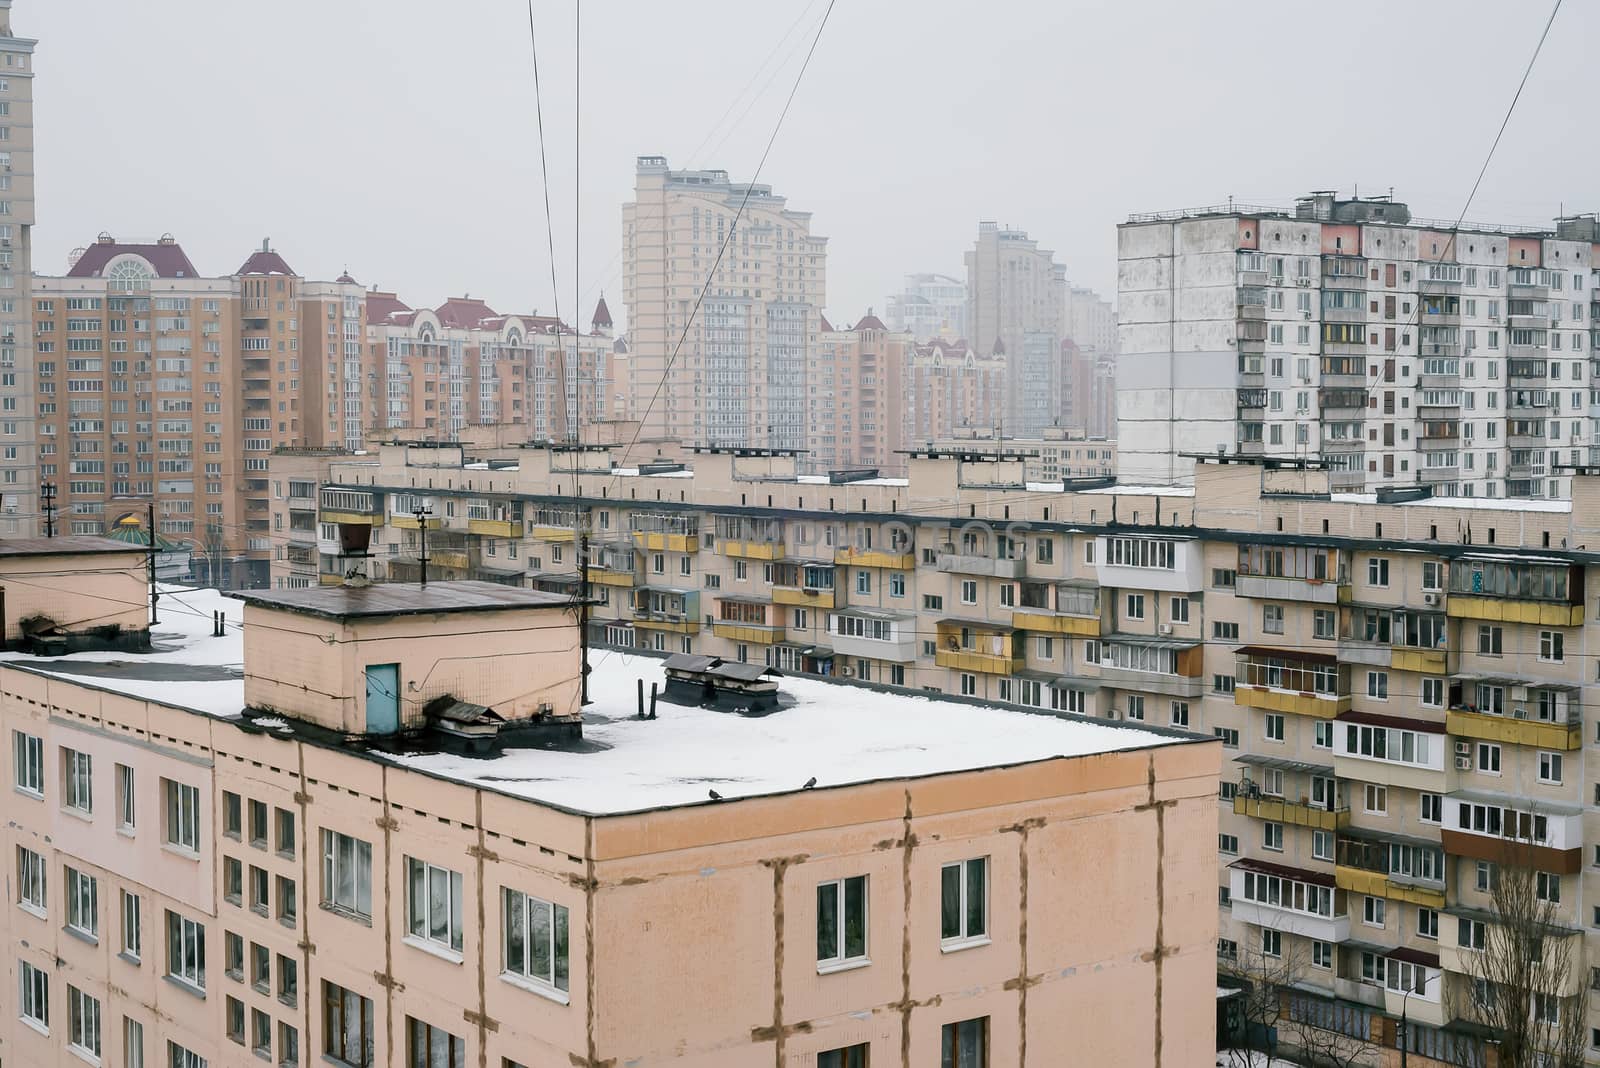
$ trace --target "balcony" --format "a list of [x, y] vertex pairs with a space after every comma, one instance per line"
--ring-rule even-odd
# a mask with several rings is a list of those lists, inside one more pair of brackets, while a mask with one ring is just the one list
[[836, 607], [836, 591], [832, 588], [822, 588], [783, 586], [773, 586], [771, 590], [774, 604], [822, 609], [832, 609]]
[[767, 561], [779, 560], [784, 556], [785, 548], [783, 542], [748, 540], [719, 539], [715, 550], [721, 555], [733, 558]]
[[591, 564], [588, 570], [588, 580], [590, 584], [610, 587], [625, 588], [630, 588], [634, 586], [636, 579], [634, 571], [630, 568], [626, 569], [617, 569]]
[[998, 675], [1012, 675], [1024, 669], [1024, 652], [1020, 635], [998, 624], [962, 619], [944, 619], [936, 623], [936, 644], [935, 663], [939, 666], [961, 671]]
[[467, 533], [487, 537], [507, 539], [522, 537], [522, 519], [503, 519], [473, 518], [469, 517], [467, 521]]
[[[1471, 697], [1507, 710], [1506, 714], [1480, 709], [1467, 700], [1454, 703], [1447, 713], [1446, 729], [1453, 736], [1560, 751], [1575, 751], [1583, 745], [1582, 718], [1576, 707], [1580, 691], [1568, 683], [1541, 684], [1527, 680], [1489, 676], [1457, 675], [1452, 683], [1452, 701], [1458, 701], [1454, 680], [1463, 683], [1459, 697]], [[1549, 691], [1543, 702], [1529, 699], [1534, 690]]]
[[1256, 599], [1322, 604], [1348, 603], [1351, 598], [1351, 588], [1348, 584], [1326, 579], [1246, 574], [1241, 569], [1236, 578], [1236, 596]]
[[1249, 797], [1239, 794], [1234, 797], [1233, 810], [1234, 814], [1315, 829], [1328, 830], [1341, 830], [1349, 825], [1350, 811], [1347, 805], [1333, 809], [1313, 805], [1304, 800], [1294, 801], [1280, 797]]
[[1342, 942], [1349, 938], [1350, 926], [1348, 915], [1334, 913], [1335, 888], [1333, 879], [1324, 873], [1287, 867], [1251, 859], [1237, 861], [1229, 867], [1231, 915], [1237, 921], [1323, 941]]
[[968, 554], [952, 552], [939, 552], [936, 557], [936, 568], [938, 572], [1010, 579], [1018, 579], [1024, 576], [1026, 569], [1026, 560], [1020, 557], [1002, 559], [980, 554]]
[[1192, 699], [1200, 698], [1204, 691], [1202, 644], [1192, 640], [1154, 638], [1142, 635], [1112, 634], [1103, 639], [1099, 664], [1101, 682], [1112, 687], [1162, 694], [1173, 697]]
[[770, 645], [782, 640], [784, 632], [782, 627], [734, 622], [725, 620], [713, 620], [712, 631], [717, 636], [734, 642]]
[[1525, 797], [1481, 791], [1458, 790], [1445, 796], [1441, 844], [1448, 855], [1510, 866], [1522, 866], [1559, 874], [1575, 874], [1583, 868], [1582, 806], [1550, 802], [1535, 802]]
[[1388, 665], [1394, 670], [1415, 672], [1435, 675], [1446, 673], [1450, 668], [1449, 650], [1436, 648], [1417, 648], [1402, 646], [1391, 646]]
[[879, 568], [893, 570], [913, 570], [915, 566], [915, 553], [911, 551], [876, 550], [850, 547], [836, 549], [834, 556], [835, 564], [867, 568]]
[[540, 523], [536, 520], [528, 526], [528, 534], [537, 541], [561, 544], [575, 542], [576, 532], [572, 526]]
[[1446, 606], [1449, 617], [1497, 622], [1523, 623], [1544, 626], [1573, 627], [1581, 626], [1584, 619], [1584, 606], [1580, 604], [1568, 604], [1464, 594], [1452, 592]]
[[[634, 543], [637, 548], [648, 551], [660, 551], [684, 553], [697, 553], [700, 545], [698, 534], [637, 530], [632, 532]], [[573, 531], [569, 530], [560, 531], [549, 539], [553, 541], [572, 540]], [[551, 528], [534, 528], [534, 537], [542, 537], [541, 531]]]
[[1332, 719], [1349, 710], [1351, 705], [1348, 682], [1349, 668], [1341, 668], [1334, 656], [1294, 652], [1267, 647], [1244, 647], [1237, 650], [1235, 701], [1237, 706], [1322, 719]]
[[828, 634], [829, 641], [836, 655], [842, 658], [856, 658], [911, 663], [916, 659], [918, 647], [917, 618], [914, 613], [903, 613], [858, 609], [841, 611], [830, 619]]
[[384, 525], [385, 520], [381, 498], [370, 491], [327, 489], [321, 493], [319, 514], [320, 522], [378, 526]]

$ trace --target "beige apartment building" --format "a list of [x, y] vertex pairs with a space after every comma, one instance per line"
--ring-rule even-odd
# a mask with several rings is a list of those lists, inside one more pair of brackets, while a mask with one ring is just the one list
[[808, 370], [806, 463], [820, 471], [851, 466], [896, 470], [902, 465], [901, 451], [905, 446], [900, 415], [912, 343], [907, 335], [893, 333], [870, 311], [848, 328], [834, 329], [823, 316], [816, 352]]
[[31, 232], [36, 216], [34, 175], [33, 58], [36, 41], [16, 36], [11, 26], [11, 0], [0, 0], [0, 535], [25, 536], [43, 532], [39, 503], [40, 464], [36, 426], [35, 376], [29, 315], [32, 272]]
[[[0, 912], [13, 1010], [0, 1014], [5, 1061], [203, 1068], [254, 1064], [530, 1068], [559, 1065], [817, 1066], [942, 1063], [957, 1068], [1059, 1063], [1066, 1050], [1099, 1063], [1207, 1066], [1214, 1047], [1212, 845], [1219, 744], [1178, 734], [784, 678], [782, 708], [761, 718], [668, 702], [639, 718], [634, 687], [664, 682], [661, 659], [599, 652], [580, 726], [576, 621], [566, 598], [498, 584], [434, 582], [251, 593], [242, 603], [207, 590], [170, 591], [154, 654], [126, 659], [114, 673], [90, 658], [0, 658], [0, 725], [12, 754], [6, 840], [14, 899]], [[747, 686], [753, 677], [706, 662], [683, 668], [713, 685]], [[863, 746], [838, 745], [852, 723]]]
[[642, 421], [646, 436], [710, 445], [805, 449], [808, 443], [807, 404], [825, 294], [826, 238], [811, 234], [811, 213], [793, 209], [767, 185], [732, 182], [723, 170], [673, 171], [662, 156], [638, 157], [634, 200], [623, 205], [623, 296], [629, 330], [632, 417]]
[[[1192, 489], [1034, 484], [1017, 461], [931, 450], [910, 458], [908, 478], [797, 475], [792, 457], [742, 450], [619, 462], [602, 446], [578, 452], [476, 449], [471, 456], [397, 444], [328, 465], [316, 502], [308, 479], [290, 513], [302, 525], [363, 520], [373, 527], [372, 575], [416, 579], [418, 530], [407, 509], [431, 502], [431, 574], [576, 592], [577, 528], [589, 532], [593, 638], [604, 645], [706, 655], [907, 692], [927, 691], [1120, 722], [1155, 723], [1222, 739], [1226, 764], [1217, 807], [1218, 970], [1225, 982], [1260, 981], [1282, 990], [1280, 1032], [1308, 1027], [1360, 1053], [1357, 1063], [1394, 1064], [1402, 1041], [1412, 1064], [1492, 1065], [1495, 1037], [1480, 999], [1497, 932], [1493, 888], [1499, 868], [1528, 869], [1548, 925], [1572, 948], [1558, 979], [1533, 993], [1542, 1018], [1580, 1021], [1586, 1061], [1600, 1064], [1600, 1011], [1589, 1003], [1600, 952], [1592, 934], [1600, 844], [1590, 813], [1600, 777], [1586, 755], [1600, 738], [1580, 716], [1596, 684], [1589, 641], [1600, 624], [1588, 544], [1600, 527], [1600, 477], [1575, 469], [1570, 502], [1438, 499], [1423, 491], [1369, 495], [1332, 492], [1326, 469], [1229, 459], [1198, 462]], [[283, 585], [335, 580], [331, 543], [324, 538], [318, 576], [307, 565], [277, 573]]]
[[909, 446], [918, 446], [949, 437], [964, 428], [1004, 426], [1006, 417], [1007, 357], [1003, 354], [983, 353], [971, 349], [965, 341], [948, 342], [939, 339], [915, 345], [908, 354], [899, 401], [902, 440]]
[[1048, 428], [1044, 435], [1036, 438], [1018, 438], [997, 434], [993, 428], [960, 428], [946, 438], [932, 442], [933, 448], [951, 451], [963, 450], [1012, 454], [1022, 457], [1024, 475], [1030, 482], [1053, 483], [1114, 478], [1116, 441], [1087, 435], [1080, 428]]

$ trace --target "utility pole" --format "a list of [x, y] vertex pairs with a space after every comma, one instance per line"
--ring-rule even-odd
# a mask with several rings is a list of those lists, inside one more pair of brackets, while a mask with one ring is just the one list
[[154, 506], [151, 502], [147, 507], [148, 567], [148, 578], [150, 590], [150, 607], [151, 617], [150, 621], [153, 626], [159, 622], [157, 605], [159, 598], [156, 576], [156, 557], [157, 549]]
[[55, 535], [55, 529], [54, 518], [56, 510], [55, 501], [57, 488], [55, 482], [43, 481], [40, 485], [41, 508], [44, 516], [46, 537], [52, 539]]
[[427, 572], [428, 562], [426, 537], [431, 510], [419, 502], [412, 513], [418, 522], [420, 534], [420, 586], [425, 588], [427, 583]]
[[[589, 629], [589, 555], [590, 551], [589, 532], [590, 511], [585, 507], [581, 513], [574, 513], [578, 521], [579, 555], [578, 559], [580, 582], [578, 589], [579, 601], [580, 647], [580, 706], [587, 706], [590, 702], [588, 683], [590, 670], [589, 665], [590, 640]], [[577, 475], [574, 471], [574, 482], [576, 486]]]

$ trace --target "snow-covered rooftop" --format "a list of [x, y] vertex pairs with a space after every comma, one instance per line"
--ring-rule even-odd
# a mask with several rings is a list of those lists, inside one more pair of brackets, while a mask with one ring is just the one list
[[[783, 677], [779, 688], [793, 703], [761, 719], [661, 703], [655, 722], [636, 719], [636, 682], [664, 684], [661, 660], [600, 649], [592, 652], [591, 705], [585, 711], [584, 742], [573, 749], [517, 749], [483, 760], [436, 752], [371, 756], [565, 809], [605, 815], [709, 801], [710, 789], [729, 799], [797, 791], [813, 776], [821, 787], [979, 769], [1178, 743], [1182, 736], [1021, 711], [885, 692], [797, 677]], [[46, 659], [19, 653], [0, 654], [0, 662], [59, 675], [73, 681], [221, 718], [240, 718], [243, 703], [242, 602], [214, 591], [163, 586], [152, 653], [93, 652]], [[228, 621], [223, 637], [213, 637], [211, 613], [225, 610]]]
[[[1434, 507], [1479, 510], [1492, 510], [1555, 513], [1569, 513], [1571, 509], [1571, 500], [1470, 497], [1448, 497], [1436, 496], [1389, 503], [1401, 507]], [[1332, 502], [1370, 505], [1379, 503], [1376, 493], [1336, 493], [1331, 495]]]

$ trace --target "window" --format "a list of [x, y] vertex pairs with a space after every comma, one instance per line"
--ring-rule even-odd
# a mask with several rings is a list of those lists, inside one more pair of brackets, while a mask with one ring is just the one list
[[960, 587], [960, 602], [964, 604], [972, 605], [976, 604], [978, 599], [977, 584], [976, 580], [962, 580]]
[[1223, 675], [1219, 674], [1213, 676], [1213, 692], [1221, 694], [1231, 694], [1235, 692], [1236, 688], [1236, 678], [1231, 675]]
[[101, 1052], [101, 1008], [99, 1000], [86, 994], [69, 984], [67, 988], [68, 1002], [68, 1042], [71, 1047], [97, 1060]]
[[250, 908], [262, 915], [267, 915], [269, 910], [269, 873], [264, 869], [251, 865], [249, 871]]
[[1262, 625], [1264, 633], [1273, 634], [1284, 634], [1284, 611], [1282, 605], [1263, 605], [1263, 621]]
[[322, 833], [323, 866], [322, 903], [326, 907], [371, 921], [371, 843], [336, 832], [324, 829]]
[[168, 976], [186, 983], [200, 990], [205, 990], [205, 930], [203, 925], [168, 910], [166, 917], [168, 950], [167, 971]]
[[964, 1021], [943, 1024], [941, 1039], [941, 1068], [988, 1068], [989, 1062], [987, 1055], [988, 1016]]
[[1143, 620], [1145, 616], [1145, 598], [1143, 594], [1128, 594], [1126, 600], [1126, 617], [1131, 620]]
[[250, 947], [250, 981], [252, 986], [262, 993], [271, 993], [271, 953], [267, 947], [251, 942]]
[[207, 1061], [201, 1056], [169, 1040], [167, 1044], [168, 1054], [168, 1068], [208, 1068]]
[[242, 836], [242, 800], [238, 794], [230, 792], [223, 792], [223, 834], [238, 841]]
[[121, 954], [130, 961], [138, 962], [142, 955], [142, 929], [141, 898], [136, 894], [124, 890], [120, 892], [121, 911]]
[[529, 980], [539, 988], [564, 993], [568, 991], [569, 916], [567, 908], [506, 888], [503, 892], [504, 919], [503, 936], [503, 973], [516, 978]]
[[1145, 695], [1133, 694], [1128, 694], [1127, 718], [1131, 720], [1143, 721], [1145, 717]]
[[1213, 568], [1211, 576], [1212, 587], [1230, 589], [1236, 586], [1237, 571], [1235, 569]]
[[1387, 786], [1368, 783], [1364, 785], [1364, 813], [1382, 815], [1387, 814]]
[[13, 733], [15, 780], [15, 789], [41, 798], [44, 792], [43, 749], [43, 739], [17, 731]]
[[1336, 611], [1329, 609], [1314, 609], [1313, 614], [1313, 637], [1322, 640], [1334, 640], [1337, 635], [1337, 620]]
[[1389, 583], [1389, 560], [1381, 558], [1374, 557], [1368, 559], [1368, 583], [1373, 586], [1386, 587]]
[[1563, 764], [1563, 757], [1561, 753], [1541, 751], [1538, 755], [1539, 763], [1539, 769], [1538, 778], [1541, 783], [1558, 785], [1562, 782]]
[[819, 1053], [816, 1064], [817, 1068], [868, 1068], [868, 1045], [864, 1043]]
[[18, 904], [42, 917], [47, 913], [45, 860], [43, 856], [19, 845], [17, 852], [18, 884]]
[[275, 915], [281, 924], [292, 928], [297, 924], [298, 904], [297, 882], [292, 878], [280, 875], [274, 878]]
[[464, 1040], [431, 1025], [407, 1016], [407, 1058], [404, 1068], [465, 1068], [466, 1060]]
[[1334, 836], [1333, 832], [1316, 829], [1313, 833], [1313, 858], [1318, 860], [1331, 861], [1334, 857]]
[[300, 1065], [299, 1046], [299, 1032], [294, 1026], [281, 1022], [278, 1025], [278, 1062], [281, 1068], [288, 1068]]
[[1420, 804], [1419, 821], [1426, 823], [1442, 823], [1442, 796], [1438, 794], [1425, 792], [1420, 794]]
[[1481, 772], [1491, 774], [1500, 774], [1501, 768], [1501, 747], [1497, 744], [1479, 742], [1477, 748], [1477, 756], [1476, 769]]
[[1172, 596], [1170, 606], [1170, 618], [1172, 622], [1186, 624], [1190, 622], [1189, 605], [1189, 598], [1185, 596]]
[[868, 921], [867, 876], [857, 876], [820, 884], [817, 889], [817, 960], [820, 972], [855, 962], [867, 963], [867, 927]]
[[1218, 620], [1213, 620], [1213, 637], [1216, 639], [1234, 641], [1238, 640], [1239, 634], [1239, 626], [1237, 622], [1226, 622]]
[[1170, 707], [1170, 722], [1172, 726], [1187, 728], [1189, 724], [1189, 703], [1185, 701], [1172, 701]]
[[85, 814], [92, 814], [92, 755], [69, 749], [63, 749], [63, 804], [66, 808]]
[[241, 936], [233, 932], [224, 931], [224, 971], [226, 976], [236, 982], [243, 982], [244, 974], [244, 943]]
[[1486, 624], [1480, 624], [1478, 628], [1478, 654], [1483, 655], [1501, 655], [1503, 651], [1503, 628]]
[[1275, 958], [1281, 957], [1282, 953], [1281, 938], [1281, 932], [1273, 929], [1262, 929], [1261, 934], [1261, 951], [1264, 956]]
[[1332, 943], [1319, 940], [1312, 940], [1312, 955], [1314, 967], [1328, 969], [1333, 966], [1334, 948]]
[[145, 1068], [143, 1023], [124, 1017], [124, 1037], [123, 1041], [124, 1057], [123, 1068]]
[[410, 857], [406, 857], [407, 885], [408, 931], [411, 938], [420, 939], [457, 952], [462, 951], [462, 874]]
[[1333, 744], [1334, 730], [1334, 722], [1319, 719], [1314, 726], [1314, 747], [1331, 749]]
[[97, 879], [70, 867], [64, 869], [66, 888], [66, 923], [69, 928], [91, 938], [97, 938], [98, 928], [97, 899]]
[[1264, 716], [1264, 736], [1267, 740], [1281, 742], [1285, 740], [1285, 717], [1281, 714], [1269, 713]]
[[1442, 707], [1444, 700], [1444, 679], [1432, 677], [1424, 677], [1421, 681], [1420, 703], [1424, 706], [1431, 707]]
[[322, 984], [323, 1000], [323, 1053], [334, 1060], [358, 1068], [369, 1068], [374, 1062], [373, 1003], [369, 999], [324, 980]]
[[199, 819], [200, 797], [198, 788], [171, 780], [162, 779], [163, 791], [165, 796], [166, 816], [165, 839], [168, 844], [190, 852], [199, 852]]
[[1552, 903], [1559, 903], [1561, 899], [1561, 875], [1540, 871], [1535, 873], [1535, 897], [1540, 900]]
[[1263, 827], [1263, 848], [1279, 852], [1283, 852], [1283, 824], [1275, 822], [1264, 822]]
[[1496, 867], [1492, 862], [1479, 860], [1476, 865], [1475, 878], [1475, 888], [1480, 891], [1488, 892], [1493, 890], [1497, 882], [1497, 872]]
[[1556, 631], [1541, 630], [1539, 634], [1539, 660], [1546, 662], [1564, 662], [1564, 635]]
[[236, 906], [242, 905], [243, 882], [243, 867], [240, 861], [231, 857], [223, 857], [223, 896], [226, 901]]
[[243, 1002], [229, 995], [224, 1001], [225, 1009], [225, 1035], [232, 1041], [243, 1046], [245, 1038], [245, 1007]]
[[124, 832], [131, 832], [135, 829], [136, 821], [135, 786], [134, 773], [131, 767], [118, 763], [114, 765], [116, 792], [116, 813], [118, 829]]
[[1370, 926], [1384, 927], [1386, 918], [1386, 898], [1367, 895], [1363, 897], [1363, 923]]
[[1471, 920], [1464, 918], [1458, 918], [1458, 946], [1480, 950], [1485, 949], [1486, 939], [1486, 926], [1483, 921]]
[[1382, 700], [1388, 700], [1388, 673], [1381, 671], [1367, 672], [1367, 695], [1372, 698]]
[[986, 857], [943, 865], [941, 871], [941, 945], [946, 948], [960, 948], [964, 945], [988, 941], [986, 919], [988, 861]]
[[268, 806], [263, 802], [251, 799], [248, 804], [249, 818], [250, 844], [257, 848], [266, 849], [268, 844]]
[[296, 823], [294, 811], [277, 808], [275, 812], [276, 836], [276, 852], [286, 858], [293, 858], [296, 850]]
[[1439, 935], [1439, 920], [1437, 910], [1424, 906], [1419, 906], [1417, 912], [1417, 934], [1421, 937], [1437, 939]]
[[278, 976], [277, 997], [280, 1002], [292, 1007], [297, 1003], [298, 993], [298, 963], [294, 958], [278, 953], [276, 963]]
[[1219, 834], [1219, 840], [1218, 849], [1220, 853], [1227, 855], [1237, 855], [1239, 851], [1238, 839], [1236, 835], [1228, 834]]
[[272, 1021], [270, 1016], [258, 1009], [251, 1009], [251, 1047], [253, 1052], [265, 1059], [270, 1059]]
[[49, 1024], [48, 991], [48, 974], [25, 961], [19, 961], [21, 1016], [23, 1020], [47, 1032]]

